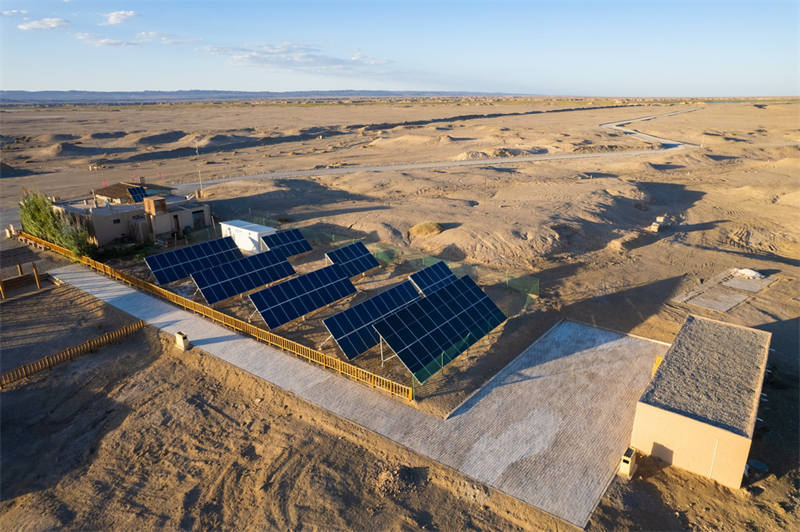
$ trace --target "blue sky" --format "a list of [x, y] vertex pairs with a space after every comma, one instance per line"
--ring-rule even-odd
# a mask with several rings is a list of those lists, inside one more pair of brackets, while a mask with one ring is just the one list
[[233, 1], [1, 1], [0, 88], [7, 90], [172, 90], [209, 89], [259, 91], [328, 90], [344, 89], [470, 91], [557, 95], [620, 96], [788, 96], [800, 94], [800, 1], [606, 1], [514, 2], [416, 1], [309, 2]]

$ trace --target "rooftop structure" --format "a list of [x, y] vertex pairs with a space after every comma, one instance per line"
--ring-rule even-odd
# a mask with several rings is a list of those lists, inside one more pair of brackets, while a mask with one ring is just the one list
[[759, 405], [771, 334], [766, 332], [691, 315], [686, 320], [638, 403], [631, 438], [631, 446], [668, 463], [717, 481], [729, 487], [739, 488], [748, 458]]
[[659, 368], [639, 401], [708, 423], [746, 437], [752, 437], [771, 335], [766, 332], [691, 315], [686, 320]]
[[130, 189], [142, 187], [148, 196], [153, 195], [166, 195], [171, 193], [174, 189], [172, 186], [149, 184], [137, 182], [121, 182], [115, 184], [103, 187], [94, 191], [94, 195], [98, 201], [119, 204], [136, 203], [136, 199], [131, 196]]

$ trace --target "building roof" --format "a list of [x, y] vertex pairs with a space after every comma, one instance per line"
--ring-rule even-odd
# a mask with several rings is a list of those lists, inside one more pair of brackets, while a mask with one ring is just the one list
[[[132, 211], [139, 211], [144, 213], [144, 203], [130, 204], [117, 204], [107, 205], [98, 203], [98, 207], [94, 207], [92, 200], [80, 200], [82, 201], [60, 202], [55, 205], [59, 207], [71, 212], [85, 216], [93, 215], [98, 216], [106, 216], [118, 213]], [[199, 205], [185, 196], [167, 195], [165, 198], [168, 209], [175, 205]]]
[[153, 193], [157, 191], [164, 191], [168, 192], [175, 189], [174, 188], [166, 185], [130, 183], [131, 182], [122, 182], [100, 188], [95, 190], [95, 194], [110, 198], [121, 199], [130, 197], [128, 190], [130, 188], [137, 187], [141, 187], [150, 193]]
[[230, 220], [232, 221], [220, 222], [220, 225], [225, 225], [235, 227], [256, 233], [271, 233], [276, 231], [276, 229], [271, 227], [266, 226], [249, 222], [242, 220]]
[[672, 345], [665, 355], [664, 360], [639, 401], [648, 404], [708, 423], [748, 438], [752, 437], [767, 359], [771, 333], [689, 315], [677, 335]]

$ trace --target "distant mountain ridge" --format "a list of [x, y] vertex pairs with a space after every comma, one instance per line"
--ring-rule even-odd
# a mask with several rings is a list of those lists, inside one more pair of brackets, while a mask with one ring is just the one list
[[430, 91], [341, 90], [321, 91], [297, 91], [279, 92], [261, 91], [257, 92], [243, 91], [200, 90], [160, 91], [42, 91], [0, 90], [0, 104], [67, 103], [124, 103], [141, 102], [145, 103], [160, 102], [241, 100], [337, 98], [361, 98], [444, 97], [467, 97], [512, 96], [511, 94], [499, 93]]

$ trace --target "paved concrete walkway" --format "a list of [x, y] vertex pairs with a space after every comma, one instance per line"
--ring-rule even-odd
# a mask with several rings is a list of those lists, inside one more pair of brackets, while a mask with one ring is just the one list
[[629, 442], [636, 402], [646, 386], [655, 357], [666, 352], [667, 346], [570, 322], [562, 322], [526, 350], [487, 385], [444, 420], [428, 416], [399, 401], [224, 328], [153, 297], [127, 287], [77, 264], [51, 272], [53, 276], [168, 332], [184, 331], [194, 345], [318, 406], [579, 527], [584, 527], [615, 473], [620, 458]]

